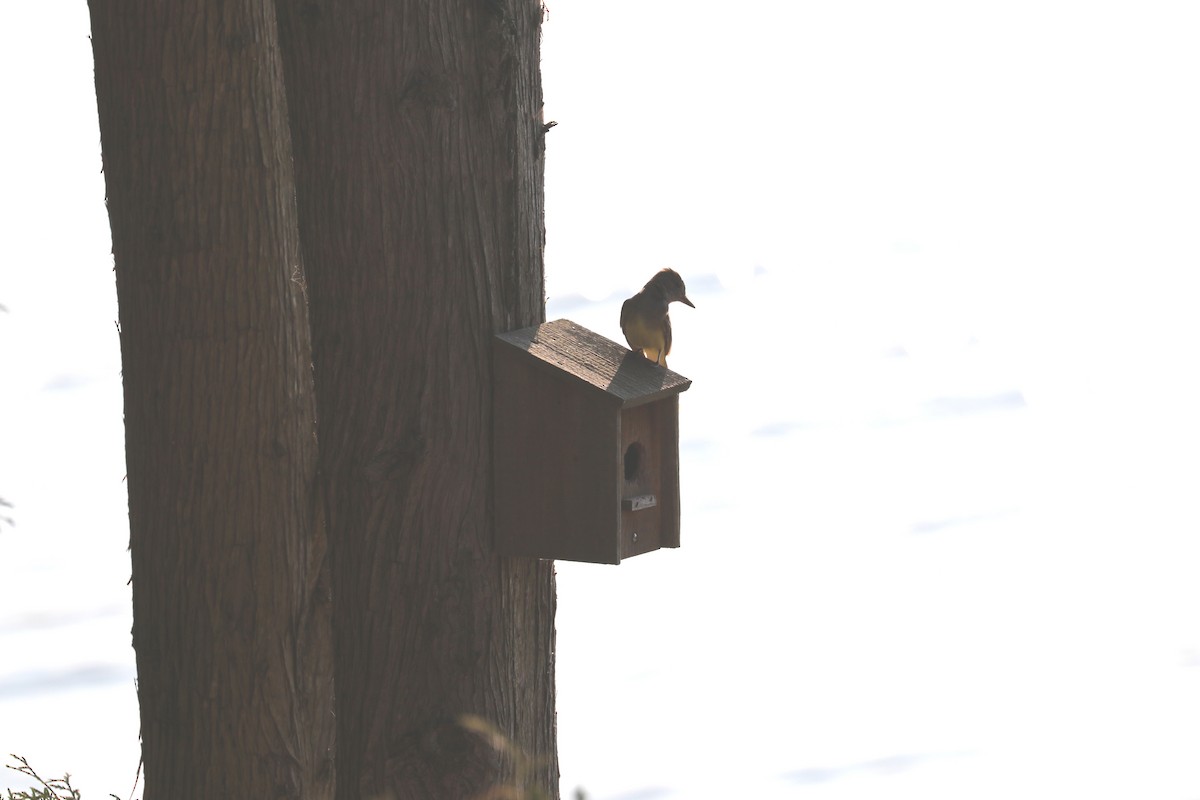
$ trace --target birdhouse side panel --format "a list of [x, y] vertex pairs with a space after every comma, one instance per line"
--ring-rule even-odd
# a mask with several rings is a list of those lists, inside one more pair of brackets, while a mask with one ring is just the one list
[[664, 487], [662, 507], [663, 521], [662, 547], [676, 548], [680, 547], [681, 512], [680, 491], [679, 430], [679, 397], [676, 395], [655, 404], [660, 417], [661, 445], [663, 456], [660, 466], [662, 483]]
[[603, 395], [575, 381], [569, 383], [541, 367], [533, 368], [518, 350], [502, 346], [496, 351], [493, 405], [494, 419], [494, 482], [497, 549], [504, 554], [618, 564], [619, 488], [614, 480], [619, 434], [619, 413]]

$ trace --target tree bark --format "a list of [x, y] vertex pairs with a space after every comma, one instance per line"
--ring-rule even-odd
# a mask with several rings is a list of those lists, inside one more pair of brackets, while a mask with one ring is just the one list
[[[502, 785], [557, 798], [553, 655], [555, 593], [552, 563], [496, 557], [492, 547], [490, 337], [543, 320], [543, 140], [539, 54], [541, 6], [531, 0], [314, 0], [278, 5], [294, 143], [301, 228], [308, 272], [321, 440], [320, 483], [328, 509], [333, 580], [339, 798], [468, 798]], [[531, 760], [505, 755], [460, 724], [465, 713], [487, 720]]]
[[332, 660], [326, 537], [316, 484], [315, 406], [286, 106], [274, 8], [269, 0], [167, 2], [90, 0], [97, 90], [119, 301], [124, 383], [136, 657], [147, 799], [239, 797], [328, 798], [333, 790]]

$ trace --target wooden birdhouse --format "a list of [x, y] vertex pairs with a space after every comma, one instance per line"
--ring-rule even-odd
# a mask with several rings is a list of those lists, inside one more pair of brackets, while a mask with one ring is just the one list
[[493, 340], [493, 387], [496, 547], [503, 554], [615, 564], [624, 558], [680, 544], [678, 394], [688, 389], [692, 381], [566, 319], [498, 335]]

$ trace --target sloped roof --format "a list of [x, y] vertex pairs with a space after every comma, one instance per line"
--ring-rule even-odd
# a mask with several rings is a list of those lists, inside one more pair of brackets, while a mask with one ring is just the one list
[[519, 350], [544, 369], [550, 369], [568, 379], [574, 379], [586, 386], [603, 392], [623, 407], [637, 406], [685, 391], [691, 386], [691, 380], [656, 364], [623, 346], [566, 319], [561, 319], [535, 326], [497, 335], [498, 340]]

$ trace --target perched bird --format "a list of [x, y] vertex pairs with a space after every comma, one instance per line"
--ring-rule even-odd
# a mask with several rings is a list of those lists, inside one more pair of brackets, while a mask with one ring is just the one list
[[666, 355], [671, 351], [672, 333], [668, 310], [670, 302], [678, 301], [694, 308], [694, 304], [687, 298], [684, 281], [677, 272], [669, 268], [664, 268], [653, 276], [641, 291], [624, 302], [621, 312], [620, 324], [631, 349], [636, 351], [640, 350], [645, 357], [665, 367]]

